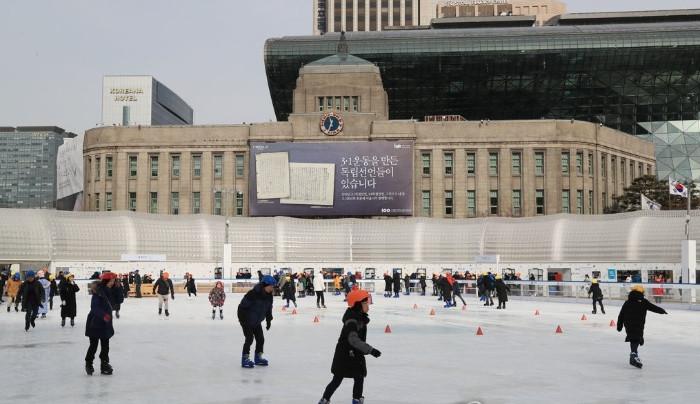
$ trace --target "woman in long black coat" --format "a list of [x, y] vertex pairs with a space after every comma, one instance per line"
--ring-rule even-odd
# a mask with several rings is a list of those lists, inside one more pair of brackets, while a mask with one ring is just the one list
[[664, 309], [657, 306], [645, 299], [643, 286], [639, 285], [634, 285], [628, 296], [628, 300], [624, 303], [618, 317], [617, 329], [620, 333], [624, 326], [627, 335], [625, 341], [630, 343], [630, 365], [641, 368], [642, 364], [638, 356], [638, 347], [644, 344], [644, 330], [647, 311], [651, 311], [660, 314], [668, 314]]
[[385, 273], [384, 276], [385, 287], [384, 290], [384, 297], [391, 297], [392, 293], [392, 285], [393, 281], [391, 276], [387, 273]]
[[75, 325], [74, 319], [77, 314], [76, 295], [80, 288], [74, 283], [74, 274], [68, 274], [60, 284], [59, 289], [59, 294], [61, 301], [61, 315], [62, 321], [60, 326], [65, 327], [66, 318], [70, 318], [71, 328]]
[[498, 305], [497, 309], [506, 309], [506, 303], [508, 300], [508, 294], [510, 291], [509, 287], [503, 280], [500, 274], [496, 276], [495, 284], [496, 294], [497, 292]]
[[112, 319], [113, 301], [115, 294], [121, 292], [121, 290], [115, 291], [116, 274], [109, 272], [102, 274], [99, 282], [92, 283], [92, 292], [91, 309], [87, 317], [85, 336], [91, 341], [85, 359], [86, 362], [85, 369], [88, 375], [92, 375], [94, 372], [93, 362], [98, 344], [102, 347], [99, 356], [101, 363], [101, 373], [107, 375], [111, 375], [113, 370], [109, 362], [109, 340], [114, 334]]

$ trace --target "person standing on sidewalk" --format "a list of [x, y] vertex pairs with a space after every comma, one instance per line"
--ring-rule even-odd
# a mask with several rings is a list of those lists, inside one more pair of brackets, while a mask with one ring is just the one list
[[164, 271], [161, 275], [159, 279], [154, 283], [153, 288], [153, 293], [158, 295], [158, 315], [162, 315], [163, 304], [165, 307], [165, 314], [167, 318], [169, 315], [169, 301], [168, 296], [169, 294], [174, 301], [174, 287], [172, 282], [169, 278], [169, 273]]

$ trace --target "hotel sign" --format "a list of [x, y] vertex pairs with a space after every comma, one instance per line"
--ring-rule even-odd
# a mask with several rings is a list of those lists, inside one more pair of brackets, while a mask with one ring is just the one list
[[137, 95], [141, 95], [144, 94], [144, 90], [140, 88], [110, 88], [110, 95], [114, 95], [114, 101], [119, 102], [134, 102], [138, 101]]

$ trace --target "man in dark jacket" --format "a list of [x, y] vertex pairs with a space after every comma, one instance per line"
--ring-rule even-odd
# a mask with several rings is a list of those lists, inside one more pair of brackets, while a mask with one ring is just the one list
[[[252, 290], [248, 291], [239, 304], [237, 314], [245, 339], [242, 352], [241, 366], [244, 368], [252, 368], [256, 365], [261, 366], [266, 366], [270, 363], [263, 357], [264, 341], [264, 335], [261, 324], [264, 319], [266, 322], [266, 329], [269, 330], [273, 319], [272, 313], [273, 299], [272, 294], [276, 281], [272, 276], [267, 275], [262, 278], [261, 282], [255, 285]], [[254, 338], [256, 343], [254, 361], [250, 361], [250, 348]]]
[[22, 310], [26, 312], [25, 317], [25, 331], [28, 331], [30, 326], [35, 328], [35, 321], [38, 316], [39, 307], [45, 305], [45, 293], [43, 288], [39, 282], [35, 278], [36, 274], [32, 271], [28, 271], [26, 274], [26, 279], [21, 288], [21, 301], [23, 309]]
[[400, 272], [395, 270], [393, 274], [393, 282], [394, 298], [399, 298], [399, 295], [401, 287], [401, 276]]
[[600, 306], [602, 314], [605, 314], [603, 303], [602, 304], [603, 298], [603, 294], [597, 279], [595, 278], [591, 280], [591, 286], [589, 287], [588, 294], [590, 298], [592, 294], [592, 303], [593, 307], [592, 314], [596, 314], [597, 312], [596, 302], [598, 302]]
[[134, 271], [135, 296], [137, 298], [141, 298], [142, 296], [141, 291], [142, 279], [138, 269]]
[[106, 272], [101, 275], [99, 282], [95, 282], [91, 285], [92, 291], [91, 309], [87, 317], [85, 336], [89, 338], [89, 347], [85, 359], [85, 369], [88, 376], [94, 373], [93, 361], [99, 343], [101, 347], [99, 357], [101, 361], [101, 373], [105, 375], [110, 375], [114, 372], [109, 362], [109, 340], [114, 334], [114, 330], [112, 322], [113, 298], [116, 292], [112, 291], [118, 276], [111, 272]]
[[617, 329], [620, 333], [624, 325], [627, 335], [625, 341], [630, 343], [630, 365], [634, 366], [638, 368], [642, 368], [642, 363], [638, 355], [638, 347], [644, 344], [644, 329], [647, 310], [660, 314], [668, 314], [664, 309], [657, 306], [648, 301], [644, 296], [644, 287], [640, 285], [634, 285], [628, 296], [628, 300], [624, 303], [618, 316]]
[[158, 315], [161, 315], [162, 311], [163, 305], [165, 305], [165, 314], [167, 318], [169, 316], [168, 295], [170, 295], [174, 301], [174, 287], [172, 282], [169, 278], [169, 272], [163, 272], [160, 277], [153, 285], [153, 293], [157, 294], [159, 302], [158, 303]]
[[426, 294], [426, 277], [425, 273], [422, 273], [420, 276], [420, 282], [421, 292], [421, 296], [425, 296]]
[[5, 285], [9, 277], [7, 272], [3, 270], [4, 271], [0, 271], [0, 303], [4, 302], [3, 298]]
[[407, 273], [404, 277], [404, 295], [410, 295], [410, 277]]

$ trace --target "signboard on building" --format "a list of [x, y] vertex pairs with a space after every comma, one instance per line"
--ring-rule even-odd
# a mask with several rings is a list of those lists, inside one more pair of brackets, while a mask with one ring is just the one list
[[56, 165], [57, 169], [57, 199], [61, 199], [83, 191], [83, 145], [84, 135], [80, 134], [74, 138], [65, 138], [63, 144], [58, 149]]
[[411, 216], [413, 212], [413, 143], [409, 141], [373, 141], [369, 142], [347, 142], [303, 143], [281, 142], [274, 143], [252, 142], [251, 149], [249, 185], [249, 211], [251, 216]]

